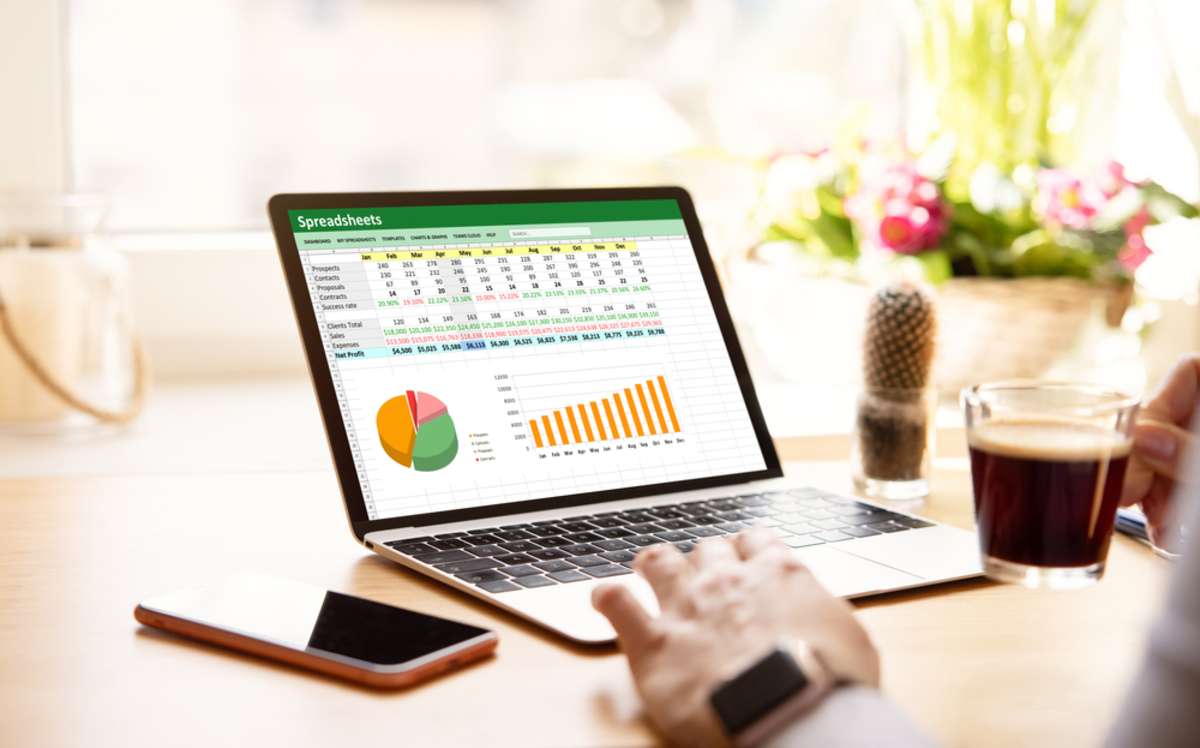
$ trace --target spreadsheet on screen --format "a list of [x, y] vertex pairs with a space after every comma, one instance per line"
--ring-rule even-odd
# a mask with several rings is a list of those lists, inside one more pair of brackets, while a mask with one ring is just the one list
[[678, 204], [670, 199], [427, 206], [289, 211], [289, 217], [370, 520], [763, 470], [765, 463]]

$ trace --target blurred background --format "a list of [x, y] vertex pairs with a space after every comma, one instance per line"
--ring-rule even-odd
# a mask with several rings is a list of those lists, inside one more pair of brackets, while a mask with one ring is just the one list
[[[87, 193], [104, 196], [104, 219], [87, 239], [117, 256], [133, 327], [160, 382], [303, 376], [303, 362], [266, 223], [265, 200], [275, 192], [680, 184], [692, 191], [772, 422], [781, 434], [841, 429], [857, 381], [862, 309], [870, 289], [884, 278], [918, 276], [938, 288], [945, 305], [939, 380], [948, 393], [971, 377], [1017, 375], [1088, 377], [1139, 390], [1182, 350], [1200, 347], [1195, 305], [1200, 276], [1200, 49], [1194, 43], [1200, 5], [1190, 0], [220, 0], [184, 4], [131, 0], [4, 0], [0, 20], [14, 32], [0, 53], [6, 116], [0, 120], [0, 187], [12, 194]], [[899, 172], [909, 173], [902, 216], [894, 216]], [[888, 239], [889, 216], [917, 242]], [[932, 183], [935, 206], [908, 198]], [[0, 222], [29, 211], [11, 200]], [[0, 353], [0, 376], [22, 376]], [[9, 284], [32, 282], [9, 267]]]

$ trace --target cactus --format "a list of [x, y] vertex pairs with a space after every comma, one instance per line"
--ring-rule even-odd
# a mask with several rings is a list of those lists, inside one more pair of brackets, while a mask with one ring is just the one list
[[905, 283], [882, 287], [872, 298], [868, 309], [863, 348], [864, 390], [859, 400], [857, 420], [862, 477], [886, 481], [906, 481], [922, 478], [930, 427], [927, 394], [935, 343], [936, 313], [932, 298], [918, 286]]

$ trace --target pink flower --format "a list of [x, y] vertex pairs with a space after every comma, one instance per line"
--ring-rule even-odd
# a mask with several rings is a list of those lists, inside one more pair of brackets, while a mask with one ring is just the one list
[[845, 206], [847, 214], [856, 221], [869, 238], [879, 246], [904, 254], [914, 254], [937, 246], [946, 229], [946, 210], [937, 185], [919, 174], [914, 165], [907, 163], [889, 167], [875, 180], [865, 185], [859, 192], [847, 199]]
[[1135, 184], [1126, 177], [1124, 166], [1119, 162], [1112, 160], [1106, 164], [1104, 172], [1100, 177], [1098, 187], [1106, 199], [1111, 199], [1127, 187]]
[[1099, 186], [1081, 179], [1064, 170], [1056, 169], [1043, 169], [1037, 173], [1037, 191], [1033, 204], [1035, 211], [1051, 224], [1079, 230], [1090, 228], [1092, 222], [1107, 198]]
[[1126, 245], [1118, 252], [1117, 261], [1128, 271], [1133, 273], [1152, 253], [1145, 241], [1143, 233], [1145, 228], [1150, 222], [1151, 218], [1148, 210], [1144, 206], [1125, 223], [1124, 230], [1126, 237]]

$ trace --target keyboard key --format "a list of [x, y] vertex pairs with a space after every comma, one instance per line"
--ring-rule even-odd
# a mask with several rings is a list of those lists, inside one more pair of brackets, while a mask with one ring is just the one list
[[455, 538], [449, 538], [451, 539], [437, 540], [436, 539], [427, 544], [435, 548], [441, 550], [448, 550], [459, 549], [468, 547], [467, 543]]
[[572, 569], [568, 570], [557, 571], [549, 574], [550, 577], [561, 583], [566, 583], [589, 580], [591, 577], [578, 570]]
[[665, 520], [661, 520], [658, 524], [666, 530], [680, 530], [693, 526], [691, 522], [681, 519], [669, 519]]
[[500, 547], [515, 553], [524, 553], [534, 551], [541, 547], [536, 541], [520, 540], [512, 541], [500, 543]]
[[768, 516], [771, 514], [771, 510], [767, 507], [761, 506], [755, 506], [753, 507], [747, 507], [743, 509], [743, 512], [748, 515], [759, 518]]
[[692, 538], [692, 536], [685, 532], [677, 530], [673, 531], [668, 531], [654, 534], [660, 541], [671, 542], [676, 542], [688, 540]]
[[850, 526], [842, 528], [840, 531], [854, 537], [865, 537], [880, 534], [880, 531], [865, 527]]
[[506, 576], [498, 571], [494, 570], [482, 570], [457, 574], [454, 576], [474, 584], [480, 584], [486, 582], [507, 580]]
[[573, 570], [575, 567], [567, 561], [559, 559], [554, 560], [544, 561], [533, 563], [533, 566], [546, 572], [554, 572], [568, 570]]
[[601, 553], [600, 557], [608, 561], [616, 563], [631, 561], [634, 559], [634, 554], [627, 550], [620, 550]]
[[833, 513], [824, 509], [805, 509], [800, 512], [806, 519], [810, 521], [814, 520], [829, 519], [835, 516]]
[[478, 571], [500, 567], [502, 564], [496, 562], [489, 558], [472, 558], [474, 559], [438, 564], [434, 567], [448, 574], [455, 574]]
[[426, 543], [429, 541], [435, 539], [430, 536], [419, 536], [421, 537], [405, 538], [387, 543], [385, 544], [394, 547], [399, 544], [420, 543]]
[[701, 526], [699, 527], [694, 527], [688, 528], [687, 532], [697, 537], [704, 537], [719, 536], [723, 534], [718, 530], [711, 527]]
[[436, 539], [440, 540], [445, 539], [449, 539], [462, 537], [467, 535], [467, 532], [451, 532], [447, 533], [443, 533], [432, 536]]
[[515, 553], [496, 556], [493, 559], [503, 565], [510, 566], [531, 563], [533, 563], [536, 559], [528, 555], [520, 553]]
[[781, 527], [783, 523], [778, 520], [770, 517], [757, 520], [755, 524], [760, 526], [774, 528]]
[[736, 497], [737, 503], [744, 507], [753, 507], [768, 505], [768, 500], [765, 496], [754, 494], [750, 495], [745, 495]]
[[617, 564], [607, 564], [591, 566], [582, 569], [585, 573], [593, 577], [601, 578], [633, 573], [632, 570], [624, 566]]
[[585, 514], [583, 515], [576, 515], [567, 517], [563, 520], [559, 520], [556, 522], [566, 522], [585, 521], [591, 518], [593, 516]]
[[583, 567], [594, 566], [609, 563], [597, 555], [584, 555], [571, 558], [570, 561], [577, 566]]
[[498, 545], [481, 545], [466, 549], [472, 554], [479, 556], [490, 556], [503, 555], [509, 553], [510, 551]]
[[470, 535], [486, 534], [491, 532], [491, 528], [481, 528], [477, 529], [473, 529], [466, 532]]
[[689, 553], [694, 550], [695, 544], [690, 541], [683, 541], [681, 542], [674, 543], [674, 545], [680, 552], [685, 554]]
[[500, 530], [492, 534], [505, 541], [510, 541], [527, 540], [536, 536], [522, 530]]
[[625, 529], [635, 534], [641, 535], [664, 531], [665, 528], [659, 526], [651, 523], [640, 523], [627, 526]]
[[465, 538], [465, 542], [466, 542], [472, 545], [483, 545], [496, 544], [502, 542], [498, 537], [485, 533], [483, 534], [479, 534], [471, 535]]
[[543, 547], [558, 547], [572, 544], [570, 540], [560, 536], [555, 536], [553, 537], [539, 538], [533, 541], [531, 541]]
[[711, 525], [718, 525], [725, 521], [710, 514], [706, 514], [704, 515], [692, 516], [688, 519], [695, 525], [702, 525], [706, 526]]
[[910, 528], [915, 529], [932, 526], [932, 523], [919, 519], [911, 517], [900, 516], [893, 519], [892, 521]]
[[511, 525], [505, 525], [500, 527], [501, 530], [526, 530], [531, 526], [528, 524], [513, 524]]
[[613, 528], [625, 526], [626, 522], [618, 516], [605, 516], [603, 517], [596, 517], [588, 521], [596, 528]]
[[410, 555], [414, 556], [419, 554], [435, 552], [437, 549], [425, 543], [388, 543], [387, 545], [401, 553], [406, 555]]
[[625, 540], [617, 539], [609, 539], [607, 540], [600, 540], [592, 544], [598, 548], [605, 551], [615, 551], [635, 547]]
[[743, 521], [752, 519], [753, 516], [743, 511], [734, 510], [732, 511], [725, 511], [717, 512], [715, 516], [724, 521]]
[[626, 538], [624, 540], [638, 547], [645, 547], [657, 544], [663, 542], [653, 535], [640, 535]]
[[538, 559], [547, 561], [567, 558], [569, 555], [556, 548], [544, 548], [537, 550], [528, 552], [528, 555]]
[[558, 526], [565, 532], [568, 533], [578, 533], [587, 532], [596, 528], [587, 522], [577, 521], [575, 522], [565, 522]]
[[535, 523], [528, 531], [534, 535], [544, 537], [549, 536], [553, 536], [562, 534], [560, 529], [556, 526], [552, 524], [541, 524]]
[[911, 528], [909, 528], [896, 522], [889, 520], [888, 521], [878, 522], [866, 525], [865, 527], [876, 530], [882, 533], [889, 533], [903, 531]]
[[493, 593], [498, 593], [522, 589], [508, 580], [498, 580], [481, 583], [478, 586], [487, 591]]
[[580, 543], [580, 544], [565, 545], [559, 549], [572, 556], [580, 556], [592, 554], [599, 552], [599, 548], [589, 544]]
[[685, 518], [683, 514], [675, 509], [662, 507], [661, 509], [657, 507], [646, 511], [647, 513], [661, 520], [674, 519], [680, 519]]
[[597, 530], [597, 534], [610, 539], [615, 539], [628, 537], [634, 535], [634, 533], [623, 527], [619, 527], [617, 528]]
[[474, 557], [469, 553], [462, 550], [449, 550], [447, 551], [437, 551], [429, 553], [418, 554], [414, 556], [415, 559], [424, 563], [435, 565], [441, 563], [470, 560]]
[[822, 544], [825, 542], [814, 534], [807, 534], [805, 535], [789, 536], [784, 538], [784, 543], [792, 548], [798, 548]]
[[797, 534], [805, 534], [814, 532], [819, 529], [813, 524], [805, 522], [798, 522], [796, 523], [783, 525], [782, 529], [788, 533]]
[[749, 526], [741, 522], [723, 522], [720, 524], [714, 526], [728, 533], [737, 533]]
[[841, 528], [844, 524], [840, 519], [824, 519], [822, 520], [814, 520], [810, 522], [811, 525], [822, 530], [833, 530]]
[[655, 518], [641, 511], [630, 511], [628, 512], [621, 512], [618, 516], [626, 521], [626, 523], [632, 524], [653, 523]]
[[523, 576], [519, 577], [514, 580], [517, 584], [527, 588], [533, 588], [551, 586], [555, 586], [555, 581], [545, 576], [539, 574], [535, 576]]
[[836, 542], [851, 539], [851, 536], [836, 530], [828, 530], [817, 534], [818, 537], [827, 542]]
[[592, 532], [579, 532], [565, 536], [569, 539], [576, 543], [587, 543], [604, 539], [603, 537]]
[[740, 507], [734, 501], [727, 499], [719, 499], [717, 500], [709, 501], [706, 505], [712, 513], [732, 511], [736, 511]]
[[530, 565], [514, 565], [501, 568], [500, 571], [513, 577], [517, 577], [541, 574], [540, 570]]

